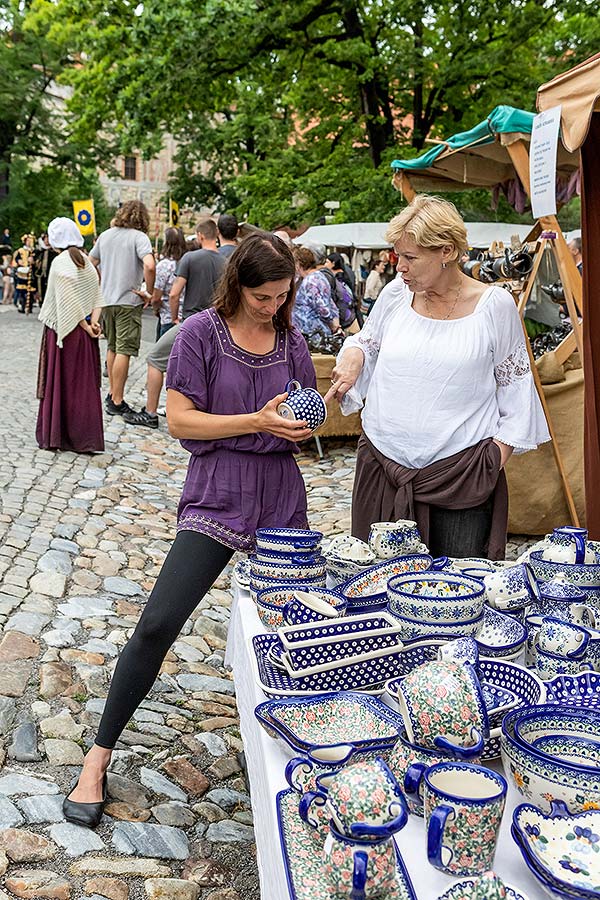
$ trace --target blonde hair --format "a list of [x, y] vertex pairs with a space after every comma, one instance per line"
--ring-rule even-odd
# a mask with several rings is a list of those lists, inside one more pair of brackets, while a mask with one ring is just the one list
[[445, 245], [451, 244], [454, 248], [454, 253], [449, 262], [458, 262], [462, 254], [468, 249], [467, 232], [463, 221], [454, 204], [436, 196], [417, 195], [405, 209], [391, 220], [385, 235], [387, 241], [394, 245], [405, 234], [419, 246], [430, 250], [440, 249]]

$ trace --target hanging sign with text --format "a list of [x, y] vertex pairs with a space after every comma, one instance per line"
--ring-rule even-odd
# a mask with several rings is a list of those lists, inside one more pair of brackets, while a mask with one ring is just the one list
[[530, 149], [530, 179], [532, 212], [535, 219], [556, 213], [556, 163], [561, 114], [561, 106], [556, 106], [535, 116], [533, 122]]

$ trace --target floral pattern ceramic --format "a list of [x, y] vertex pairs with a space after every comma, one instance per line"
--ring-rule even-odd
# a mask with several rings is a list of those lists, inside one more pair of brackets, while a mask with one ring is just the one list
[[323, 535], [320, 531], [285, 528], [279, 529], [273, 528], [261, 528], [256, 530], [256, 546], [267, 550], [271, 549], [280, 552], [293, 552], [297, 550], [316, 550], [320, 545]]
[[326, 561], [324, 556], [315, 556], [312, 561], [298, 562], [261, 561], [254, 556], [249, 558], [251, 566], [251, 577], [279, 579], [283, 582], [324, 576], [326, 571]]
[[417, 575], [401, 575], [389, 579], [387, 587], [387, 595], [389, 606], [393, 613], [411, 619], [421, 621], [445, 623], [461, 620], [473, 619], [481, 614], [484, 604], [483, 588], [480, 582], [462, 574], [444, 571], [425, 577]]
[[418, 667], [398, 684], [398, 701], [409, 739], [413, 742], [431, 748], [437, 747], [436, 740], [441, 737], [459, 746], [469, 746], [477, 741], [476, 732], [488, 734], [488, 717], [478, 680], [472, 667], [450, 662], [441, 662], [436, 660]]
[[371, 567], [365, 572], [355, 576], [340, 586], [340, 592], [351, 601], [364, 605], [366, 600], [374, 602], [385, 602], [387, 582], [393, 576], [403, 573], [429, 569], [434, 560], [431, 556], [424, 554], [416, 554], [411, 556], [398, 557]]
[[268, 701], [256, 707], [262, 716], [267, 716], [278, 728], [278, 732], [285, 740], [288, 735], [294, 746], [308, 749], [313, 746], [348, 744], [357, 747], [391, 747], [403, 727], [401, 716], [377, 699], [351, 692], [295, 700]]
[[573, 659], [581, 659], [585, 654], [590, 638], [589, 632], [583, 627], [549, 616], [544, 618], [540, 630], [538, 641], [538, 647], [543, 651], [566, 656]]
[[533, 806], [524, 804], [515, 809], [513, 816], [513, 827], [523, 849], [540, 869], [553, 881], [566, 888], [587, 891], [596, 896], [600, 893], [600, 811], [590, 811], [576, 815], [547, 816]]
[[581, 737], [566, 735], [557, 734], [538, 737], [532, 742], [532, 746], [539, 751], [554, 757], [559, 757], [564, 760], [577, 765], [592, 766], [600, 769], [600, 742]]
[[558, 575], [564, 575], [565, 579], [571, 584], [584, 589], [588, 586], [593, 587], [600, 587], [600, 563], [581, 564], [562, 562], [554, 562], [543, 558], [542, 551], [532, 551], [530, 555], [530, 565], [538, 582], [550, 581]]
[[501, 610], [513, 609], [530, 603], [537, 598], [537, 589], [533, 572], [527, 563], [518, 563], [485, 575], [483, 581], [485, 588], [485, 598], [490, 605]]
[[465, 880], [455, 885], [438, 898], [438, 900], [528, 900], [525, 894], [516, 888], [505, 883], [491, 872], [485, 874], [478, 878]]
[[385, 559], [392, 558], [401, 554], [407, 555], [409, 553], [414, 552], [414, 548], [422, 541], [415, 521], [400, 520], [396, 522], [387, 522], [373, 523], [370, 528], [369, 537], [369, 545], [374, 553], [380, 558]]
[[436, 637], [450, 639], [460, 636], [473, 636], [477, 634], [483, 623], [483, 612], [476, 617], [468, 620], [442, 621], [430, 622], [417, 619], [410, 619], [400, 615], [396, 610], [392, 600], [388, 605], [388, 609], [399, 625], [399, 635], [405, 642], [421, 638]]
[[[514, 724], [523, 711], [513, 710], [506, 715], [502, 723], [501, 752], [505, 773], [522, 796], [546, 811], [550, 811], [552, 801], [564, 801], [571, 812], [580, 812], [589, 809], [600, 809], [600, 769], [572, 764], [558, 757], [552, 757], [542, 753], [531, 746], [522, 744], [514, 734]], [[585, 730], [581, 730], [580, 734], [585, 735]]]
[[[398, 783], [381, 757], [371, 761], [362, 761], [353, 766], [345, 767], [338, 771], [328, 787], [327, 801], [336, 826], [349, 836], [353, 835], [354, 826], [359, 824], [378, 828], [399, 819], [393, 830], [399, 830], [406, 822], [406, 803]], [[361, 835], [361, 837], [377, 837], [377, 832], [373, 835]]]
[[469, 663], [477, 669], [479, 661], [479, 650], [476, 642], [473, 638], [466, 637], [453, 640], [446, 643], [441, 646], [438, 651], [438, 659], [444, 661], [451, 661], [459, 663]]
[[332, 896], [342, 898], [350, 896], [352, 892], [356, 853], [361, 852], [366, 854], [367, 860], [365, 896], [387, 897], [394, 889], [396, 882], [396, 850], [392, 840], [386, 840], [379, 843], [361, 842], [347, 839], [332, 828], [332, 836], [325, 842], [322, 855], [323, 872], [330, 889]]
[[[293, 600], [296, 591], [302, 588], [303, 583], [280, 585], [259, 590], [256, 594], [256, 599], [258, 614], [263, 624], [268, 630], [273, 631], [283, 626], [283, 609], [286, 604]], [[309, 591], [334, 606], [342, 612], [345, 607], [344, 600], [340, 595], [334, 592], [330, 592], [311, 586]]]
[[[308, 835], [313, 830], [301, 820], [298, 814], [298, 796], [292, 789], [278, 793], [276, 800], [282, 853], [287, 876], [291, 900], [332, 900], [331, 890], [323, 869], [322, 850]], [[416, 896], [400, 854], [396, 853], [396, 882], [388, 888], [385, 900], [416, 900]]]
[[590, 740], [600, 740], [600, 711], [570, 709], [551, 705], [537, 707], [528, 711], [520, 711], [512, 720], [512, 732], [516, 740], [522, 744], [532, 746], [534, 741], [541, 737], [554, 736], [558, 734], [587, 736]]
[[[503, 777], [489, 769], [458, 763], [440, 763], [428, 770], [424, 777], [424, 801], [429, 861], [436, 867], [454, 876], [471, 875], [487, 871], [492, 865], [506, 799], [507, 785]], [[447, 789], [446, 784], [452, 785], [452, 790]], [[438, 788], [438, 783], [445, 785]]]

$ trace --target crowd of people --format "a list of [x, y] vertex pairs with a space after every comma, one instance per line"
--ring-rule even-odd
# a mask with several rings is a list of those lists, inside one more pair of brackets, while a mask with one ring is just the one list
[[13, 304], [21, 314], [31, 314], [35, 305], [41, 307], [45, 299], [51, 263], [57, 254], [50, 244], [47, 232], [42, 233], [37, 240], [33, 234], [23, 234], [20, 246], [13, 251], [10, 231], [6, 227], [0, 237], [0, 286], [3, 305]]

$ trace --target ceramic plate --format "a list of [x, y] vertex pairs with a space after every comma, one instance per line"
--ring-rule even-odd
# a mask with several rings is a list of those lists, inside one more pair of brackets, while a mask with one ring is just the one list
[[515, 809], [513, 815], [513, 827], [522, 849], [548, 879], [569, 891], [583, 892], [596, 897], [600, 896], [600, 810], [593, 810], [569, 816], [549, 816], [533, 805], [523, 804]]
[[587, 709], [600, 707], [600, 673], [594, 672], [584, 672], [577, 675], [560, 675], [546, 682], [547, 703], [563, 703], [572, 706], [582, 706]]
[[[439, 897], [438, 900], [473, 900], [476, 895], [475, 890], [477, 885], [478, 879], [468, 879], [456, 884]], [[527, 896], [515, 888], [507, 884], [503, 884], [506, 891], [505, 896], [506, 900], [528, 900]]]
[[[312, 829], [301, 820], [298, 813], [298, 794], [290, 789], [279, 793], [276, 799], [281, 847], [288, 885], [291, 900], [331, 900], [331, 893], [323, 875], [320, 845], [312, 839]], [[386, 892], [386, 900], [416, 900], [416, 895], [400, 854], [396, 848], [397, 860], [397, 886], [396, 890]]]
[[261, 704], [256, 711], [268, 718], [286, 741], [290, 735], [296, 748], [337, 744], [351, 744], [358, 747], [389, 747], [394, 743], [403, 726], [402, 717], [377, 699], [351, 692], [343, 692], [296, 700], [271, 701]]

